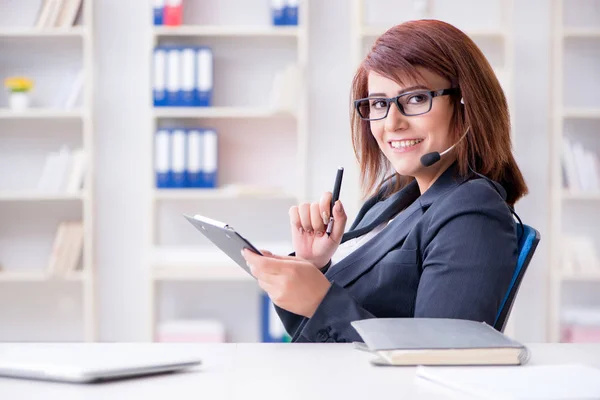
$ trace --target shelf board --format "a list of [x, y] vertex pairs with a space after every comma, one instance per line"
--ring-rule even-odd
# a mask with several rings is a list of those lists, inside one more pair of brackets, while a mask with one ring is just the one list
[[156, 189], [153, 196], [158, 200], [189, 200], [212, 199], [227, 199], [246, 198], [269, 199], [297, 199], [294, 194], [267, 188], [250, 188], [246, 189], [243, 187], [238, 188], [234, 187], [223, 187], [225, 188], [207, 189], [195, 188], [183, 189]]
[[25, 271], [7, 270], [0, 270], [0, 282], [60, 282], [64, 281], [69, 282], [76, 282], [83, 281], [86, 275], [81, 272], [72, 273], [65, 277], [57, 277], [50, 275], [44, 270], [38, 270]]
[[84, 27], [70, 27], [68, 28], [36, 29], [34, 28], [4, 28], [0, 29], [0, 37], [5, 38], [72, 38], [83, 37], [87, 32]]
[[0, 119], [18, 119], [22, 120], [33, 119], [78, 119], [83, 118], [83, 112], [80, 110], [67, 110], [53, 109], [33, 108], [22, 111], [15, 111], [4, 108], [0, 108]]
[[595, 272], [577, 273], [563, 273], [558, 276], [564, 281], [585, 282], [600, 282], [600, 271]]
[[[497, 29], [476, 29], [472, 30], [466, 30], [463, 32], [472, 38], [503, 38], [506, 34], [505, 30]], [[382, 27], [374, 26], [363, 26], [360, 30], [360, 35], [363, 37], [376, 37], [381, 35], [387, 31], [391, 26]]]
[[237, 107], [154, 107], [154, 114], [155, 118], [251, 118], [249, 119], [260, 118], [285, 117], [292, 118], [296, 116], [293, 113], [267, 108]]
[[0, 191], [0, 201], [8, 202], [27, 201], [35, 202], [54, 201], [70, 201], [83, 200], [85, 195], [81, 193], [77, 194], [59, 193], [54, 194], [50, 193], [31, 192], [7, 191]]
[[231, 263], [211, 266], [185, 267], [174, 266], [170, 267], [166, 266], [154, 267], [152, 276], [155, 281], [251, 281], [254, 279], [232, 261]]
[[289, 26], [285, 27], [265, 26], [227, 26], [229, 25], [217, 26], [186, 25], [175, 27], [162, 26], [154, 28], [154, 36], [158, 38], [167, 37], [299, 37], [302, 28]]
[[563, 118], [570, 118], [593, 119], [600, 119], [600, 108], [587, 108], [580, 107], [576, 108], [565, 108], [563, 111]]
[[596, 28], [563, 28], [563, 36], [566, 38], [600, 38], [600, 29]]
[[600, 200], [600, 192], [576, 192], [564, 191], [563, 194], [563, 199], [568, 200]]

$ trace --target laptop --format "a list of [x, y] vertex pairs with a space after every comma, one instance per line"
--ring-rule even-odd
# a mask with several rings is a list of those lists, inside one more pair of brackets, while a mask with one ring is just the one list
[[92, 383], [183, 371], [201, 364], [200, 357], [189, 354], [189, 349], [151, 344], [79, 344], [22, 344], [0, 344], [0, 378], [5, 377], [75, 383]]

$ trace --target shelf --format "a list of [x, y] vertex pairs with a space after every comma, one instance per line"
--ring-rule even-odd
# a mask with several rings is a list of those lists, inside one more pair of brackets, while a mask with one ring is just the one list
[[155, 118], [252, 118], [265, 118], [280, 117], [295, 118], [293, 113], [267, 108], [237, 107], [154, 107], [154, 114]]
[[0, 119], [18, 119], [22, 120], [33, 119], [79, 119], [83, 118], [83, 112], [80, 110], [65, 110], [53, 109], [33, 108], [22, 111], [15, 111], [4, 108], [0, 108]]
[[250, 37], [297, 37], [301, 34], [301, 29], [297, 27], [251, 26], [211, 26], [189, 25], [188, 26], [170, 27], [166, 26], [154, 28], [154, 36], [158, 38], [167, 37]]
[[248, 188], [231, 186], [233, 187], [228, 187], [213, 189], [156, 189], [154, 195], [157, 200], [189, 200], [212, 199], [228, 199], [245, 198], [268, 199], [296, 199], [296, 195], [268, 188], [252, 187]]
[[67, 29], [63, 28], [63, 29], [56, 28], [50, 29], [43, 29], [45, 30], [30, 28], [4, 28], [0, 29], [0, 38], [59, 38], [63, 37], [65, 38], [82, 37], [86, 35], [86, 29], [82, 27], [72, 27]]
[[594, 193], [596, 192], [574, 192], [564, 191], [563, 194], [563, 199], [568, 200], [599, 200], [600, 202], [600, 192]]
[[596, 28], [564, 28], [563, 33], [564, 38], [600, 38], [600, 29]]
[[563, 117], [566, 118], [595, 119], [600, 119], [600, 108], [565, 108], [563, 112]]
[[564, 273], [558, 276], [564, 281], [583, 282], [600, 282], [600, 271], [589, 273], [590, 272], [582, 273]]
[[76, 282], [83, 281], [86, 275], [81, 272], [70, 274], [66, 277], [57, 277], [50, 275], [45, 270], [35, 270], [18, 272], [9, 270], [0, 271], [0, 283], [3, 282]]
[[[498, 29], [478, 29], [474, 30], [466, 30], [463, 32], [472, 38], [502, 38], [506, 35], [505, 31]], [[360, 35], [363, 37], [374, 37], [379, 36], [387, 31], [391, 26], [386, 27], [368, 26], [363, 26], [360, 30]]]
[[203, 266], [194, 268], [190, 267], [154, 267], [152, 276], [154, 281], [237, 281], [251, 281], [254, 279], [238, 266], [232, 262], [228, 265], [216, 265], [212, 267]]
[[28, 192], [20, 192], [0, 191], [0, 202], [6, 202], [29, 201], [34, 202], [57, 201], [70, 201], [83, 200], [85, 196], [81, 193], [77, 194], [58, 193], [54, 194], [50, 193]]

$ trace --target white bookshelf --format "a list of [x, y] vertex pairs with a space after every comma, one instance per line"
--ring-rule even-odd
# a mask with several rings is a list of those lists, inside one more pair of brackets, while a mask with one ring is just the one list
[[[19, 315], [18, 319], [2, 320], [3, 329], [0, 340], [21, 341], [96, 341], [98, 337], [95, 286], [93, 219], [93, 90], [94, 75], [93, 0], [82, 0], [82, 10], [77, 25], [72, 27], [38, 29], [33, 26], [39, 8], [45, 2], [15, 2], [0, 0], [0, 7], [10, 10], [11, 18], [0, 17], [0, 48], [4, 56], [0, 65], [0, 80], [11, 75], [24, 75], [34, 79], [33, 101], [29, 109], [17, 112], [9, 109], [6, 96], [0, 96], [0, 150], [0, 158], [14, 162], [18, 180], [6, 168], [0, 179], [0, 213], [4, 222], [0, 233], [0, 292], [11, 297], [10, 307], [19, 309], [10, 311], [9, 315]], [[69, 145], [76, 144], [87, 152], [87, 169], [84, 190], [76, 194], [58, 193], [44, 193], [35, 191], [35, 182], [40, 176], [44, 157], [48, 151], [55, 151], [65, 143]], [[81, 269], [60, 277], [54, 276], [45, 270], [58, 225], [64, 220], [82, 220], [84, 230]], [[57, 92], [64, 83], [64, 77], [80, 69], [84, 72], [83, 89], [79, 107], [70, 109], [56, 108], [54, 103]], [[9, 305], [0, 306], [0, 315], [5, 315]], [[64, 312], [67, 303], [69, 312], [66, 320]], [[56, 325], [47, 323], [49, 317]]]
[[600, 236], [598, 228], [600, 211], [600, 192], [564, 189], [563, 185], [562, 154], [564, 137], [582, 143], [585, 149], [600, 157], [600, 147], [595, 146], [600, 140], [600, 98], [595, 95], [600, 87], [597, 72], [600, 68], [599, 58], [600, 50], [600, 27], [598, 23], [598, 2], [578, 2], [577, 8], [563, 0], [552, 0], [552, 53], [551, 108], [550, 165], [551, 169], [550, 208], [550, 230], [548, 296], [547, 340], [553, 342], [561, 341], [562, 313], [573, 307], [591, 307], [600, 312], [598, 293], [600, 282], [600, 268], [586, 272], [566, 272], [562, 262], [565, 249], [564, 235], [580, 235], [590, 237], [598, 254], [600, 247]]
[[[481, 48], [498, 77], [507, 97], [511, 118], [511, 127], [515, 127], [514, 104], [514, 61], [515, 49], [513, 27], [513, 0], [499, 0], [491, 2], [475, 2], [468, 0], [453, 2], [447, 2], [440, 0], [403, 0], [399, 1], [385, 0], [368, 1], [364, 0], [353, 0], [352, 29], [353, 75], [377, 38], [391, 27], [406, 21], [418, 19], [436, 19], [448, 22], [462, 30]], [[510, 318], [504, 332], [510, 336], [515, 334], [514, 318]], [[358, 182], [358, 168], [350, 172], [354, 180]], [[404, 11], [400, 13], [389, 13], [394, 8]], [[471, 8], [473, 12], [465, 14], [464, 8]], [[424, 8], [418, 9], [419, 3]], [[383, 20], [390, 21], [385, 24]], [[515, 133], [511, 130], [513, 138]]]
[[[177, 310], [170, 314], [192, 314], [184, 309], [188, 302], [176, 285], [197, 287], [200, 297], [197, 306], [206, 312], [194, 312], [192, 318], [205, 318], [207, 314], [224, 322], [230, 338], [241, 341], [260, 340], [260, 309], [249, 325], [226, 321], [249, 320], [248, 315], [241, 319], [239, 308], [233, 311], [222, 304], [240, 303], [243, 308], [259, 303], [259, 290], [255, 280], [206, 240], [183, 218], [181, 214], [202, 214], [228, 222], [260, 248], [274, 249], [268, 244], [262, 248], [260, 244], [274, 241], [266, 238], [271, 220], [276, 220], [278, 233], [289, 236], [288, 208], [307, 199], [307, 160], [308, 142], [307, 97], [305, 80], [308, 57], [308, 0], [299, 1], [299, 26], [271, 26], [271, 12], [268, 2], [259, 2], [251, 10], [240, 0], [232, 0], [227, 3], [211, 2], [213, 9], [201, 11], [202, 4], [196, 3], [184, 12], [184, 25], [178, 27], [152, 26], [150, 52], [159, 44], [209, 45], [214, 53], [214, 91], [212, 107], [151, 107], [151, 151], [154, 155], [154, 134], [159, 127], [215, 127], [219, 140], [218, 187], [213, 189], [158, 189], [155, 182], [154, 165], [149, 165], [151, 192], [152, 229], [148, 237], [153, 254], [150, 258], [150, 324], [148, 328], [148, 339], [156, 341], [156, 331], [160, 322], [171, 317], [162, 311], [164, 305]], [[281, 110], [271, 105], [269, 98], [274, 75], [290, 63], [296, 63], [302, 76], [295, 111]], [[252, 25], [232, 24], [241, 17], [232, 15], [231, 21], [223, 17], [223, 6], [250, 13], [243, 18]], [[159, 257], [155, 254], [168, 247], [175, 248], [175, 255]], [[204, 293], [220, 292], [217, 298], [202, 297]], [[201, 254], [186, 255], [189, 248], [200, 250]], [[282, 245], [276, 249], [291, 250], [291, 246]]]

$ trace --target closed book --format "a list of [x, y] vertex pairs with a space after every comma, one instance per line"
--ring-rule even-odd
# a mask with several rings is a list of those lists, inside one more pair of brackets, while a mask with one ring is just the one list
[[180, 106], [181, 102], [181, 48], [171, 47], [166, 50], [166, 63], [167, 67], [166, 88], [167, 88], [166, 95], [166, 106]]
[[198, 47], [196, 50], [196, 63], [194, 63], [196, 75], [195, 84], [196, 86], [195, 91], [194, 102], [195, 106], [206, 107], [212, 106], [213, 80], [213, 54], [211, 49], [207, 47]]
[[186, 130], [182, 129], [172, 129], [170, 137], [170, 165], [171, 181], [169, 186], [172, 188], [182, 188], [186, 187], [186, 145], [187, 147], [186, 138]]
[[153, 100], [154, 106], [167, 106], [167, 92], [166, 88], [167, 76], [167, 49], [160, 47], [154, 49], [153, 60]]
[[364, 341], [367, 350], [380, 357], [371, 362], [376, 365], [520, 365], [528, 360], [528, 351], [526, 347], [504, 335], [485, 323], [458, 319], [430, 318], [375, 318], [350, 322]]
[[202, 157], [202, 174], [203, 172], [202, 183], [203, 187], [208, 188], [213, 188], [217, 187], [218, 163], [218, 139], [216, 130], [212, 129], [204, 129], [202, 133], [202, 148], [203, 152]]
[[203, 187], [203, 140], [202, 131], [199, 129], [189, 129], [187, 132], [187, 152], [186, 157], [187, 187], [194, 188], [199, 188]]

